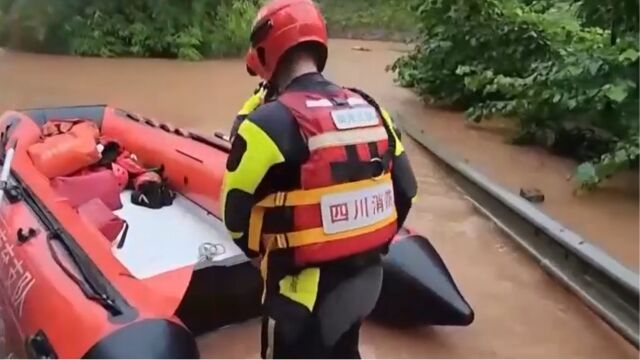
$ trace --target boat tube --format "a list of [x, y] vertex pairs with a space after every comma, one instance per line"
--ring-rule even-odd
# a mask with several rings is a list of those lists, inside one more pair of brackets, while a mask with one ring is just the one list
[[[220, 219], [220, 187], [230, 144], [223, 136], [206, 136], [109, 106], [98, 105], [9, 111], [0, 116], [0, 137], [3, 167], [0, 178], [0, 309], [5, 344], [0, 349], [5, 357], [92, 358], [199, 358], [195, 338], [199, 334], [259, 316], [262, 283], [258, 272], [231, 239]], [[102, 179], [98, 172], [85, 176], [81, 186], [76, 178], [52, 177], [41, 172], [28, 149], [43, 141], [43, 129], [53, 122], [76, 122], [91, 122], [103, 137], [114, 139], [146, 166], [161, 167], [170, 187], [176, 194], [171, 205], [153, 209], [132, 204], [130, 190], [123, 190], [114, 197], [103, 194], [118, 186], [99, 182], [86, 184], [86, 179]], [[444, 263], [426, 238], [402, 229], [384, 259], [384, 282], [381, 296], [372, 318], [390, 325], [469, 325], [473, 320], [473, 311], [456, 286]], [[75, 198], [61, 192], [63, 188], [80, 196]], [[88, 152], [77, 159], [95, 159]]]

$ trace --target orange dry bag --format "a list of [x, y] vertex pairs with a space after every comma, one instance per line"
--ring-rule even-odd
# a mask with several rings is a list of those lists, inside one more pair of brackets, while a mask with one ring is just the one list
[[[100, 159], [100, 154], [96, 147], [96, 139], [99, 133], [97, 128], [93, 123], [84, 121], [82, 122], [76, 122], [70, 127], [60, 128], [60, 133], [45, 131], [45, 133], [56, 134], [49, 137], [45, 137], [43, 141], [32, 145], [28, 148], [28, 152], [36, 168], [42, 173], [49, 178], [68, 175], [85, 167], [93, 164]], [[51, 129], [51, 124], [47, 124], [44, 129], [48, 130]]]
[[71, 120], [51, 120], [44, 124], [41, 132], [44, 137], [53, 137], [51, 136], [72, 132], [78, 134], [83, 133], [91, 134], [96, 140], [100, 136], [99, 131], [95, 124], [92, 122], [80, 119], [73, 119]]

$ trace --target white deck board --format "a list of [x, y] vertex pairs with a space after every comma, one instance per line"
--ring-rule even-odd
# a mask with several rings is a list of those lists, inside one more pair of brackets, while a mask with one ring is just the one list
[[[117, 249], [119, 238], [114, 243], [112, 250], [113, 254], [136, 278], [143, 279], [151, 277], [186, 266], [197, 264], [196, 269], [211, 266], [228, 266], [237, 264], [248, 260], [237, 245], [232, 240], [221, 221], [179, 194], [171, 206], [164, 207], [160, 209], [151, 209], [136, 205], [130, 202], [131, 191], [126, 191], [121, 194], [123, 208], [113, 212], [128, 222], [129, 228], [122, 249]], [[199, 249], [203, 243], [221, 244], [224, 252], [207, 260], [202, 258]]]

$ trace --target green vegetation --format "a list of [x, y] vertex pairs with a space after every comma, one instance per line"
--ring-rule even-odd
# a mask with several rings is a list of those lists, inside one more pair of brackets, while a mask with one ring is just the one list
[[[258, 7], [265, 0], [108, 0], [0, 0], [0, 45], [36, 52], [56, 53], [108, 57], [126, 56], [143, 57], [165, 57], [189, 60], [240, 55], [246, 50], [251, 23]], [[415, 20], [407, 6], [408, 0], [319, 0], [326, 14], [332, 35], [364, 38], [403, 39], [416, 28]]]
[[413, 52], [401, 58], [391, 67], [401, 85], [413, 88], [429, 102], [465, 109], [470, 120], [477, 122], [497, 116], [517, 119], [522, 132], [514, 141], [518, 143], [535, 143], [547, 146], [557, 153], [575, 158], [582, 162], [575, 176], [583, 187], [592, 188], [615, 172], [638, 164], [638, 57], [638, 0], [563, 0], [427, 0], [413, 2], [412, 7], [420, 20], [418, 41]]
[[417, 27], [416, 18], [409, 7], [411, 0], [317, 0], [322, 9], [326, 19], [330, 36], [336, 37], [360, 38], [365, 39], [404, 40], [414, 34]]
[[248, 34], [260, 0], [135, 0], [0, 0], [0, 36], [0, 45], [9, 46], [34, 51], [108, 57], [120, 56], [159, 57], [175, 57], [188, 60], [197, 60], [202, 58], [238, 55], [246, 50]]

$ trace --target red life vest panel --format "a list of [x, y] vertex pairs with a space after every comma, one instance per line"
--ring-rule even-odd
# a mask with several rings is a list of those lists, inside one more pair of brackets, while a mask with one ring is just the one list
[[109, 207], [102, 202], [99, 198], [95, 198], [83, 204], [78, 207], [77, 210], [81, 218], [89, 224], [96, 227], [110, 242], [114, 241], [120, 233], [125, 225], [125, 221], [113, 213]]
[[[390, 173], [392, 164], [393, 152], [389, 145], [387, 126], [378, 109], [353, 92], [345, 89], [329, 96], [305, 92], [292, 92], [284, 94], [277, 99], [291, 111], [308, 146], [309, 158], [301, 167], [300, 190], [271, 194], [257, 204], [252, 211], [249, 232], [249, 247], [255, 251], [267, 252], [275, 248], [292, 248], [295, 265], [302, 266], [321, 263], [369, 251], [389, 243], [397, 231], [396, 213], [392, 183]], [[263, 219], [270, 211], [274, 214], [268, 218], [282, 221], [277, 231], [269, 230], [269, 224], [263, 224]], [[284, 214], [291, 215], [287, 220]]]
[[121, 190], [118, 180], [111, 170], [107, 169], [89, 172], [80, 175], [63, 177], [56, 177], [50, 181], [52, 188], [61, 196], [67, 199], [70, 206], [75, 208], [95, 198], [100, 199], [109, 209], [114, 210], [120, 209], [122, 205], [120, 196]]

